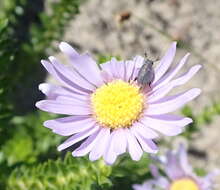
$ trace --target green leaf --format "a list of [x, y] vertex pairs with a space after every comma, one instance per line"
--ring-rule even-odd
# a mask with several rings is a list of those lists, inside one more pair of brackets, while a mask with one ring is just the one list
[[197, 175], [202, 177], [208, 174], [207, 173], [203, 168], [195, 168], [194, 171]]
[[[0, 19], [0, 35], [7, 26], [8, 24], [8, 19]], [[0, 38], [0, 40], [1, 40], [1, 39]]]
[[7, 189], [10, 190], [22, 190], [26, 189], [37, 190], [79, 190], [83, 189], [84, 190], [88, 190], [92, 188], [92, 186], [110, 186], [111, 182], [108, 178], [111, 173], [111, 167], [105, 165], [103, 161], [101, 160], [94, 162], [89, 161], [85, 158], [73, 158], [71, 154], [67, 153], [64, 160], [59, 159], [56, 161], [50, 160], [42, 164], [36, 166], [28, 167], [23, 166], [14, 170], [10, 176], [8, 180]]

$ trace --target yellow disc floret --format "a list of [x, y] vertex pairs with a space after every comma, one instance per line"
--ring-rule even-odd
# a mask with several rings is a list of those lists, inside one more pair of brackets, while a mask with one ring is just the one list
[[93, 110], [95, 116], [97, 121], [104, 126], [111, 127], [109, 128], [115, 129], [121, 127], [129, 127], [135, 121], [139, 118], [139, 116], [143, 109], [144, 105], [144, 95], [140, 92], [139, 87], [133, 84], [125, 82], [121, 80], [116, 80], [104, 85], [99, 88], [92, 94], [91, 99]]
[[187, 178], [184, 178], [182, 179], [175, 180], [172, 184], [171, 183], [170, 190], [199, 190], [199, 188], [195, 181], [191, 180], [193, 179]]

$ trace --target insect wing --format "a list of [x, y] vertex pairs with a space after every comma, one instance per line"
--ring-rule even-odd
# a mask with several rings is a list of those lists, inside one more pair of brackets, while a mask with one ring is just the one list
[[148, 65], [147, 64], [143, 64], [138, 73], [137, 80], [138, 84], [144, 85], [145, 77], [146, 74], [148, 70]]
[[139, 72], [138, 75], [137, 80], [138, 84], [146, 86], [144, 85], [150, 85], [153, 81], [155, 76], [154, 71], [152, 65], [152, 63], [148, 63], [150, 64], [145, 64], [141, 67]]
[[147, 85], [145, 84], [151, 84], [153, 82], [154, 78], [154, 73], [153, 69], [148, 69], [145, 73], [144, 77], [143, 78], [143, 84]]

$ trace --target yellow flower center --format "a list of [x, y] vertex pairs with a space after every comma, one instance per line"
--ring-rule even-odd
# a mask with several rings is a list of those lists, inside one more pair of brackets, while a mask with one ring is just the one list
[[143, 109], [144, 105], [144, 95], [139, 91], [139, 87], [133, 84], [125, 82], [121, 80], [116, 80], [106, 84], [97, 89], [91, 96], [91, 101], [95, 117], [98, 122], [104, 126], [110, 127], [110, 128], [114, 129], [122, 127], [129, 127], [135, 121], [139, 118], [139, 116]]
[[199, 188], [197, 184], [191, 179], [187, 178], [183, 178], [185, 179], [180, 179], [173, 182], [170, 187], [170, 190], [199, 190]]

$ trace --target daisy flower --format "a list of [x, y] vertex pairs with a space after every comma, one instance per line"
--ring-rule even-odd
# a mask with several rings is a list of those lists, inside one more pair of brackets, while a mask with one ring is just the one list
[[155, 165], [151, 165], [151, 172], [154, 179], [146, 181], [146, 182], [141, 185], [135, 184], [137, 185], [133, 185], [134, 190], [212, 190], [214, 186], [213, 179], [215, 176], [219, 174], [219, 170], [216, 170], [203, 177], [200, 177], [196, 175], [193, 171], [192, 167], [189, 165], [186, 151], [183, 145], [180, 145], [178, 150], [175, 154], [175, 152], [168, 151], [166, 156], [165, 157], [157, 158], [156, 160], [160, 162], [160, 163], [164, 169], [164, 174], [165, 172], [166, 177], [161, 175], [160, 174], [157, 167]]
[[103, 157], [106, 163], [111, 164], [116, 160], [117, 156], [128, 151], [132, 159], [137, 161], [141, 158], [143, 151], [150, 153], [155, 153], [159, 150], [153, 141], [160, 134], [171, 136], [177, 135], [182, 132], [185, 126], [193, 121], [190, 118], [169, 114], [182, 106], [196, 97], [200, 94], [200, 89], [194, 88], [185, 92], [170, 96], [166, 96], [173, 88], [184, 84], [200, 69], [201, 65], [196, 65], [191, 68], [183, 75], [176, 77], [177, 74], [185, 64], [189, 54], [186, 54], [181, 60], [178, 65], [170, 69], [171, 64], [176, 52], [176, 43], [174, 42], [155, 68], [155, 76], [153, 81], [150, 86], [144, 88], [137, 83], [137, 75], [144, 61], [143, 57], [137, 55], [134, 59], [125, 61], [118, 61], [114, 58], [107, 62], [98, 66], [88, 53], [79, 54], [68, 44], [62, 41], [59, 46], [60, 50], [69, 57], [69, 65], [62, 64], [53, 56], [49, 57], [49, 61], [43, 59], [41, 62], [47, 71], [62, 84], [60, 85], [54, 85], [46, 83], [40, 84], [39, 88], [48, 98], [35, 104], [41, 110], [53, 113], [67, 115], [66, 117], [45, 121], [44, 126], [51, 129], [55, 133], [64, 136], [72, 136], [60, 145], [57, 150], [61, 151], [79, 142], [82, 142], [80, 146], [72, 152], [72, 156], [83, 156], [89, 153], [89, 157], [92, 161]]

